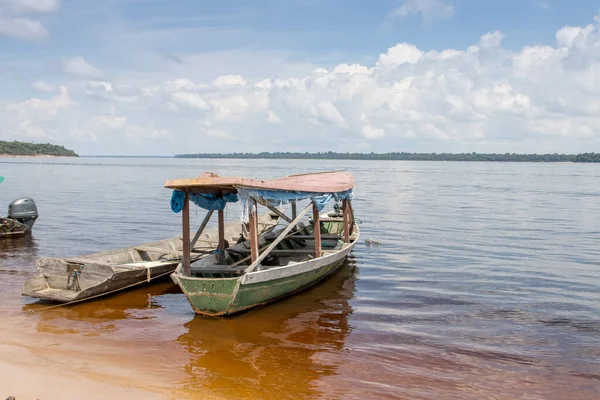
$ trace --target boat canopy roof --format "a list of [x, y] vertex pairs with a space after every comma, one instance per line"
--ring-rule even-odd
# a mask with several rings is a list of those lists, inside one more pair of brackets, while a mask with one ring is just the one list
[[242, 200], [245, 210], [249, 196], [264, 204], [278, 205], [309, 198], [321, 209], [332, 199], [341, 200], [351, 198], [354, 185], [354, 178], [351, 173], [342, 171], [332, 171], [294, 175], [270, 180], [264, 180], [236, 177], [221, 177], [217, 174], [206, 172], [196, 178], [173, 180], [166, 181], [164, 187], [174, 189], [170, 204], [174, 212], [182, 211], [185, 196], [184, 192], [189, 193], [191, 200], [200, 207], [210, 210], [222, 210], [228, 202], [238, 202], [238, 197]]
[[303, 192], [338, 193], [353, 189], [354, 185], [354, 178], [351, 173], [342, 171], [332, 171], [330, 172], [321, 172], [292, 175], [270, 180], [262, 180], [249, 178], [235, 177], [222, 177], [214, 173], [206, 172], [195, 178], [172, 180], [167, 180], [163, 187], [191, 193], [213, 194], [222, 193], [237, 193], [239, 187], [250, 189], [285, 191]]

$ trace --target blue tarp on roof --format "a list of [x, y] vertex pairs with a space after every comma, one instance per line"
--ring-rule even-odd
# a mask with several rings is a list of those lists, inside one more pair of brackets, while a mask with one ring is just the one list
[[[196, 205], [207, 210], [212, 210], [216, 211], [224, 209], [227, 203], [233, 203], [238, 201], [238, 196], [234, 193], [225, 194], [221, 197], [211, 194], [195, 194], [189, 193], [189, 199]], [[182, 211], [185, 200], [185, 193], [174, 189], [171, 198], [171, 208], [173, 212], [178, 213]]]
[[[332, 200], [341, 201], [353, 198], [353, 190], [335, 193], [321, 193], [275, 190], [267, 190], [244, 188], [238, 187], [238, 194], [232, 193], [227, 194], [222, 197], [218, 197], [212, 194], [189, 194], [189, 199], [198, 206], [207, 210], [223, 210], [227, 203], [232, 203], [236, 202], [240, 199], [243, 206], [243, 212], [242, 219], [246, 222], [248, 214], [248, 201], [250, 197], [254, 198], [261, 202], [277, 207], [282, 205], [307, 199], [311, 199], [320, 211]], [[179, 213], [183, 208], [185, 200], [185, 193], [174, 189], [171, 198], [171, 208], [175, 213]]]
[[241, 201], [245, 205], [250, 197], [261, 200], [274, 206], [278, 206], [310, 198], [317, 206], [320, 212], [332, 199], [339, 201], [347, 199], [352, 199], [353, 194], [352, 190], [336, 193], [322, 193], [302, 192], [292, 191], [270, 190], [262, 190], [254, 189], [238, 188], [238, 194]]
[[242, 221], [248, 222], [248, 201], [250, 197], [257, 199], [260, 202], [266, 203], [275, 207], [310, 198], [320, 211], [333, 199], [340, 201], [353, 198], [353, 190], [335, 193], [319, 193], [291, 191], [269, 190], [265, 190], [238, 188], [238, 195], [242, 203], [243, 208], [242, 215]]

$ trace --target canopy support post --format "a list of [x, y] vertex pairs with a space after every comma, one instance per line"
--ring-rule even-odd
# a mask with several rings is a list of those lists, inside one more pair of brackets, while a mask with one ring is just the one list
[[213, 213], [213, 210], [209, 210], [202, 223], [193, 238], [190, 244], [190, 249], [193, 249], [201, 234], [204, 230], [210, 219]]
[[252, 264], [257, 260], [259, 256], [258, 243], [258, 225], [257, 204], [256, 200], [250, 196], [248, 205], [249, 209], [250, 241], [251, 256]]
[[292, 201], [294, 202], [291, 202], [291, 208], [292, 216], [292, 220], [297, 218], [297, 205], [296, 201]]
[[[311, 204], [310, 204], [280, 233], [280, 234], [256, 259], [252, 261], [252, 264], [243, 272], [246, 273], [252, 272], [269, 253], [282, 241], [295, 226], [299, 223], [306, 213], [310, 210]], [[255, 242], [258, 250], [258, 245], [257, 240]]]
[[316, 258], [320, 258], [322, 254], [321, 239], [320, 224], [319, 211], [315, 203], [312, 203], [313, 215], [314, 236], [315, 250], [315, 254]]
[[219, 210], [218, 213], [218, 228], [219, 234], [218, 232], [219, 238], [218, 249], [222, 251], [225, 249], [225, 237], [224, 216], [224, 210]]
[[191, 275], [190, 262], [190, 231], [189, 208], [189, 194], [186, 190], [185, 196], [182, 215], [183, 245], [183, 255], [182, 259], [183, 271], [184, 275], [189, 276]]
[[354, 213], [351, 201], [349, 200], [347, 200], [348, 210], [350, 222], [349, 227], [349, 234], [352, 235], [354, 228], [355, 222]]
[[343, 211], [343, 216], [344, 236], [344, 240], [347, 244], [348, 243], [350, 242], [349, 237], [350, 236], [349, 231], [350, 227], [349, 226], [349, 213], [348, 200], [344, 199], [342, 203]]

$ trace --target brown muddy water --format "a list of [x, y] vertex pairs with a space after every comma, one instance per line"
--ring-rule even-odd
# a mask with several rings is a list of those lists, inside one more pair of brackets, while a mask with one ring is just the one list
[[[254, 398], [557, 399], [596, 399], [600, 390], [600, 171], [599, 165], [393, 162], [86, 158], [76, 159], [4, 159], [0, 159], [0, 204], [2, 215], [13, 198], [32, 196], [41, 212], [31, 237], [0, 242], [0, 398], [41, 399], [143, 398], [148, 399]], [[196, 317], [184, 297], [169, 280], [77, 306], [41, 310], [45, 305], [19, 295], [24, 281], [34, 270], [38, 256], [75, 256], [179, 235], [180, 218], [169, 209], [170, 192], [161, 187], [165, 179], [196, 176], [202, 171], [267, 178], [310, 170], [348, 169], [356, 175], [355, 212], [362, 221], [362, 239], [342, 270], [317, 287], [283, 301], [227, 319]], [[205, 213], [192, 209], [195, 225]], [[239, 218], [236, 207], [227, 212], [228, 219]], [[369, 247], [363, 240], [373, 238], [382, 244]]]

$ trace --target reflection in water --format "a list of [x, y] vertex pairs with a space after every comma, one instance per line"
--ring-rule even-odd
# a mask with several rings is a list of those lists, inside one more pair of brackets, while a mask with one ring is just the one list
[[41, 332], [68, 334], [68, 333], [77, 334], [97, 335], [101, 332], [114, 331], [119, 328], [115, 321], [127, 319], [131, 320], [152, 318], [144, 315], [139, 315], [139, 311], [160, 308], [162, 307], [153, 301], [153, 297], [176, 292], [177, 288], [172, 282], [165, 280], [148, 286], [127, 291], [95, 300], [71, 305], [61, 305], [55, 308], [55, 304], [42, 301], [37, 301], [23, 306], [23, 311], [28, 313], [37, 320], [36, 329]]
[[198, 316], [184, 325], [189, 330], [177, 339], [178, 343], [183, 344], [191, 356], [185, 368], [187, 375], [180, 383], [186, 390], [230, 396], [250, 396], [258, 398], [280, 398], [290, 395], [300, 398], [314, 398], [319, 394], [315, 383], [323, 377], [335, 375], [338, 365], [325, 361], [333, 357], [319, 357], [319, 353], [338, 353], [344, 350], [345, 341], [351, 330], [348, 319], [353, 310], [349, 302], [354, 294], [357, 270], [351, 257], [340, 270], [320, 285], [304, 293], [251, 312], [227, 319], [212, 319]]
[[17, 262], [22, 265], [27, 264], [35, 264], [35, 261], [38, 256], [38, 244], [33, 234], [28, 234], [18, 237], [8, 237], [0, 238], [0, 267], [4, 264], [12, 264], [13, 262]]

